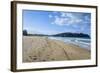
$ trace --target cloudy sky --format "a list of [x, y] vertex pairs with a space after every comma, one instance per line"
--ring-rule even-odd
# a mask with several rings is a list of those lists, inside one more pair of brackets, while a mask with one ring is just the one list
[[91, 23], [91, 15], [90, 13], [86, 13], [72, 12], [63, 12], [47, 11], [43, 11], [27, 10], [23, 10], [23, 30], [27, 29], [26, 30], [29, 32], [27, 33], [40, 34], [50, 34], [48, 35], [53, 34], [65, 32], [79, 33], [83, 33], [88, 34], [90, 35]]

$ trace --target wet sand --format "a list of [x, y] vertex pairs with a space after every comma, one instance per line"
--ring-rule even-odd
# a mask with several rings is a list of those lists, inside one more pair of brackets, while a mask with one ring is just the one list
[[90, 59], [90, 53], [91, 55], [90, 51], [89, 51], [86, 49], [84, 49], [78, 46], [71, 44], [67, 44], [62, 41], [52, 39], [48, 39], [47, 37], [31, 36], [23, 36], [23, 50], [22, 48], [23, 52], [22, 51], [23, 55], [23, 62], [37, 62], [52, 61], [56, 61], [71, 60], [79, 60]]

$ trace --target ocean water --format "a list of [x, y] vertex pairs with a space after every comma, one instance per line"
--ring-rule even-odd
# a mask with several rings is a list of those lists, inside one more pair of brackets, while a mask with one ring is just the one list
[[60, 40], [66, 43], [77, 45], [85, 49], [90, 50], [91, 46], [91, 39], [86, 38], [82, 38], [70, 37], [47, 37], [50, 39]]

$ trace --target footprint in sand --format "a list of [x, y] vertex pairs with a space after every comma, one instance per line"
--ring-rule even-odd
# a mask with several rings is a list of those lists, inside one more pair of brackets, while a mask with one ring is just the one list
[[52, 59], [50, 60], [54, 60], [56, 59]]
[[47, 60], [43, 60], [41, 61], [45, 61]]
[[33, 60], [37, 60], [37, 57], [34, 57]]
[[33, 60], [37, 60], [37, 57], [35, 56], [31, 57], [33, 56], [29, 56], [30, 59]]

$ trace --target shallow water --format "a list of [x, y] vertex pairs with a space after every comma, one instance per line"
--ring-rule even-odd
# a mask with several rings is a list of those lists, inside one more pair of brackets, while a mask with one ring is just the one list
[[90, 50], [91, 46], [91, 39], [86, 38], [82, 38], [70, 37], [47, 37], [50, 39], [60, 40], [66, 43], [77, 45], [85, 49]]

